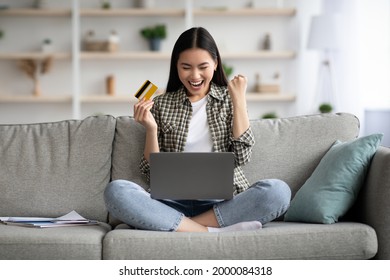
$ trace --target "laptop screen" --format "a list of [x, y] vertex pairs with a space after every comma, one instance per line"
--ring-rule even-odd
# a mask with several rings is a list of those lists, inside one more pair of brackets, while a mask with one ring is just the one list
[[150, 157], [150, 167], [151, 165], [150, 178], [151, 196], [156, 199], [171, 199], [175, 200], [184, 199], [230, 199], [233, 197], [234, 157], [233, 153], [172, 153], [162, 153], [152, 153]]

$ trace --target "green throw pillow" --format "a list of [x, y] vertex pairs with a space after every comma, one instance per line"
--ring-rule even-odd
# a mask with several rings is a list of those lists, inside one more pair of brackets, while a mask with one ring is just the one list
[[355, 201], [365, 178], [366, 172], [371, 160], [377, 149], [382, 139], [383, 134], [374, 134], [346, 142], [336, 141], [320, 162], [312, 174], [296, 194], [292, 201], [290, 207], [285, 215], [285, 221], [289, 221], [319, 223], [329, 224], [337, 222], [339, 218], [345, 214]]

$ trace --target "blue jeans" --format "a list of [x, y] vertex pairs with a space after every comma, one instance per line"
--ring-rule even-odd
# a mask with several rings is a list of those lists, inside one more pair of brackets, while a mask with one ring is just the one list
[[117, 180], [110, 182], [105, 191], [104, 197], [107, 208], [110, 214], [131, 226], [140, 229], [163, 231], [176, 231], [177, 228], [184, 216], [193, 217], [211, 209], [213, 209], [220, 227], [223, 227], [245, 221], [252, 221], [256, 220], [264, 224], [273, 220], [285, 213], [290, 203], [291, 195], [291, 191], [287, 184], [280, 180], [276, 179], [260, 180], [254, 184], [247, 190], [237, 195], [233, 199], [224, 201], [182, 200], [155, 200], [140, 186], [132, 182], [124, 180]]

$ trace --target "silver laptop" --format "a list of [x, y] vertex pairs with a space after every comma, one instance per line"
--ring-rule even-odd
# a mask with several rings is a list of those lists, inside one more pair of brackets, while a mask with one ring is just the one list
[[234, 157], [233, 153], [205, 153], [161, 152], [150, 154], [150, 180], [151, 196], [156, 199], [188, 200], [205, 199], [223, 199], [227, 200], [233, 198]]

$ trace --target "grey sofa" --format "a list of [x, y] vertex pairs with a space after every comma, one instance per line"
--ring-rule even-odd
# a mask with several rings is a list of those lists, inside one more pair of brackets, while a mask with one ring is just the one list
[[[343, 220], [333, 224], [317, 224], [277, 221], [266, 224], [262, 230], [257, 231], [222, 233], [183, 233], [134, 230], [109, 215], [105, 207], [102, 194], [108, 182], [114, 179], [130, 179], [146, 187], [146, 183], [139, 171], [138, 166], [143, 149], [144, 129], [130, 117], [97, 116], [79, 120], [68, 120], [51, 123], [20, 125], [0, 125], [0, 216], [39, 216], [56, 217], [75, 210], [83, 216], [101, 221], [100, 226], [92, 226], [40, 229], [12, 226], [0, 224], [0, 259], [368, 259], [372, 258], [390, 259], [390, 168], [390, 149], [381, 146], [374, 157], [358, 200]], [[359, 120], [351, 114], [341, 113], [292, 117], [283, 119], [250, 121], [257, 140], [251, 161], [245, 168], [246, 175], [251, 182], [264, 178], [280, 178], [289, 184], [294, 195], [310, 175], [336, 138], [343, 141], [356, 138], [359, 132]]]

